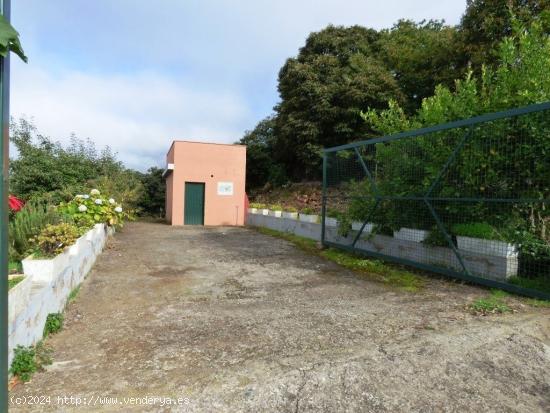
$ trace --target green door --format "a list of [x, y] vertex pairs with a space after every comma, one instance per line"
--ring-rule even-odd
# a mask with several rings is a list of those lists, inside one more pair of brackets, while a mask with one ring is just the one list
[[184, 217], [184, 225], [204, 225], [204, 202], [205, 184], [201, 183], [185, 182]]

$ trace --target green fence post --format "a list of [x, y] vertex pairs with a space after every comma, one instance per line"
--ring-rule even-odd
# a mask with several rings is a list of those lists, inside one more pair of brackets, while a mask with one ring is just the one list
[[322, 203], [321, 220], [322, 218], [321, 225], [321, 245], [325, 247], [325, 232], [326, 228], [325, 227], [326, 205], [326, 201], [327, 193], [326, 194], [327, 186], [327, 154], [325, 151], [323, 154], [323, 172], [322, 195]]
[[[0, 92], [1, 96], [0, 103], [0, 130], [2, 141], [0, 148], [0, 159], [2, 160], [0, 186], [1, 197], [0, 198], [0, 223], [1, 227], [0, 244], [0, 335], [0, 377], [0, 411], [4, 412], [8, 412], [8, 169], [9, 157], [8, 153], [9, 145], [9, 73], [10, 58], [8, 53], [4, 58], [0, 58]], [[10, 0], [0, 0], [1, 4], [2, 14], [6, 20], [10, 21]]]

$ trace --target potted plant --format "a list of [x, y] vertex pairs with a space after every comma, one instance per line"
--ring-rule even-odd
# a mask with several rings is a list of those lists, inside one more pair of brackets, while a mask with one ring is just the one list
[[269, 215], [275, 217], [279, 218], [282, 217], [282, 206], [275, 204], [273, 205], [271, 205], [269, 209]]
[[315, 214], [314, 215], [314, 210], [310, 208], [304, 208], [300, 211], [299, 216], [299, 220], [305, 222], [314, 223], [318, 223], [319, 221], [319, 216]]
[[294, 219], [294, 220], [298, 219], [298, 211], [296, 208], [292, 207], [286, 207], [283, 209], [285, 209], [282, 213], [282, 217], [288, 219]]
[[504, 236], [491, 225], [487, 223], [477, 223], [456, 224], [452, 227], [452, 231], [456, 236], [458, 249], [488, 255], [504, 257], [515, 257], [519, 254], [517, 246], [507, 241]]

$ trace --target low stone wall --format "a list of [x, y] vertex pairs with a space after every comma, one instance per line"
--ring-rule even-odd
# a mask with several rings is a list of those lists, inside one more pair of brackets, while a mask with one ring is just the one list
[[61, 254], [52, 259], [47, 260], [27, 258], [23, 262], [24, 279], [9, 291], [8, 333], [9, 337], [9, 346], [8, 361], [10, 365], [13, 357], [13, 350], [17, 345], [28, 346], [36, 344], [42, 337], [44, 327], [48, 314], [60, 312], [64, 309], [69, 295], [83, 280], [92, 267], [97, 257], [101, 252], [109, 236], [115, 231], [103, 224], [99, 224], [78, 239], [76, 243]]
[[[462, 271], [462, 267], [455, 254], [451, 248], [432, 246], [419, 242], [402, 240], [389, 236], [377, 234], [369, 237], [365, 234], [356, 244], [357, 249], [363, 250], [441, 267]], [[505, 257], [489, 255], [460, 250], [465, 266], [471, 273], [487, 278], [500, 281], [506, 281], [509, 277], [517, 274], [518, 268], [518, 256], [511, 256]], [[321, 237], [321, 224], [305, 222], [292, 219], [278, 218], [256, 214], [248, 214], [247, 224], [253, 226], [264, 227], [283, 232], [291, 233], [307, 238], [320, 241]], [[336, 226], [326, 226], [326, 240], [343, 245], [351, 245], [357, 232], [352, 230], [347, 237], [340, 236]]]

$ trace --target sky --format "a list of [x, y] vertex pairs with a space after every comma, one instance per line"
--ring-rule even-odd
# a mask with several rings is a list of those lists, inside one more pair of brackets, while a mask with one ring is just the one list
[[449, 24], [457, 24], [465, 8], [465, 0], [159, 0], [17, 0], [12, 2], [12, 23], [18, 31], [29, 61], [26, 65], [13, 56], [11, 78], [11, 116], [31, 119], [41, 133], [63, 143], [68, 142], [72, 132], [81, 138], [90, 138], [100, 149], [108, 144], [128, 167], [144, 171], [152, 166], [164, 166], [166, 153], [173, 139], [229, 143], [236, 142], [259, 121], [272, 113], [273, 107], [278, 101], [277, 84], [278, 71], [287, 58], [295, 56], [310, 32], [321, 30], [329, 24], [349, 26], [357, 24], [378, 29], [391, 27], [398, 19], [443, 19]]

